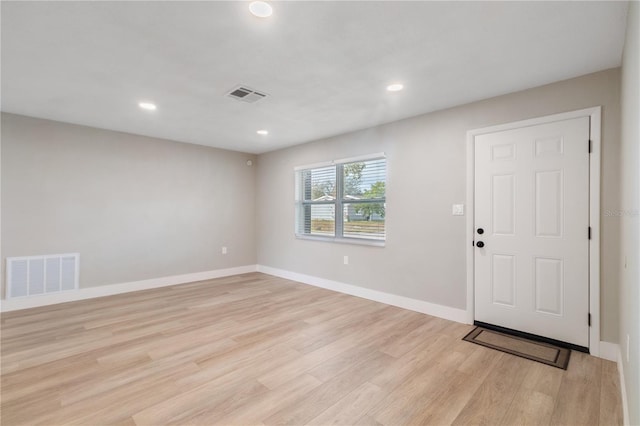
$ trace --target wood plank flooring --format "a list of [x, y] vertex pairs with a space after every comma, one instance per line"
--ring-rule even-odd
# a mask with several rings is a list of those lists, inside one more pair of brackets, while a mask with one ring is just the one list
[[473, 327], [253, 272], [221, 279], [1, 314], [1, 425], [161, 425], [168, 424], [197, 425], [330, 425], [480, 424], [503, 425], [546, 424], [622, 425], [618, 376], [615, 364], [574, 351], [567, 372], [460, 340]]

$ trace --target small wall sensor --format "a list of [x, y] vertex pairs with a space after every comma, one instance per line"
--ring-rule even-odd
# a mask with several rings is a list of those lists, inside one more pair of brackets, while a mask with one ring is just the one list
[[253, 164], [252, 160], [247, 160], [246, 162], [247, 166], [252, 166]]

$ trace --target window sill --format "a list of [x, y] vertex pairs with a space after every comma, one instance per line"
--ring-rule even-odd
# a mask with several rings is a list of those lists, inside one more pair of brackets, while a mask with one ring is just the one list
[[385, 247], [386, 241], [382, 240], [363, 239], [343, 237], [342, 238], [334, 237], [317, 236], [313, 235], [296, 234], [296, 239], [336, 243], [345, 244], [360, 245], [378, 247]]

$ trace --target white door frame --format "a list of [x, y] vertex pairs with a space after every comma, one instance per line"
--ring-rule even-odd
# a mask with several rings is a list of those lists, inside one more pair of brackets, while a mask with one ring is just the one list
[[591, 315], [591, 326], [589, 330], [589, 350], [591, 355], [599, 357], [600, 351], [600, 217], [601, 149], [601, 106], [535, 118], [494, 126], [471, 130], [467, 132], [467, 181], [466, 202], [468, 207], [466, 220], [467, 252], [467, 319], [470, 324], [474, 321], [474, 250], [472, 243], [475, 237], [474, 228], [474, 190], [475, 162], [474, 141], [476, 136], [484, 134], [583, 117], [590, 117], [590, 138], [592, 146], [592, 152], [590, 156], [589, 209], [589, 225], [591, 229], [591, 240], [589, 240], [589, 311]]

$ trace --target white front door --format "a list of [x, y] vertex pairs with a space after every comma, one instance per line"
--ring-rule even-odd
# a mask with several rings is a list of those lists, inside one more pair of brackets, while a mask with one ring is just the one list
[[571, 119], [475, 136], [474, 280], [475, 320], [562, 341], [585, 347], [589, 346], [588, 314], [589, 310], [589, 117]]

